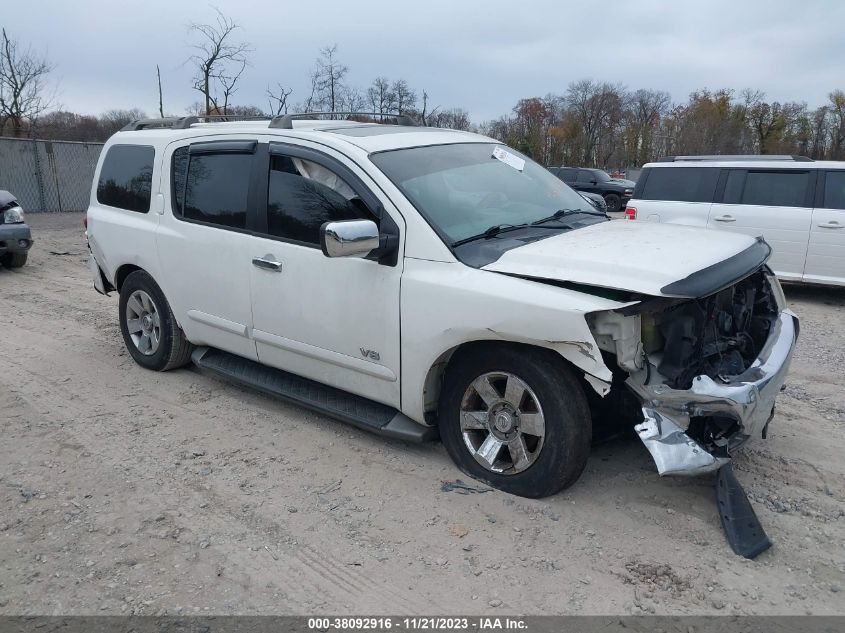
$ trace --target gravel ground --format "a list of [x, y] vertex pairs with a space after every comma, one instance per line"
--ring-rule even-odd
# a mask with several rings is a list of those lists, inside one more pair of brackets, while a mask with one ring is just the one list
[[709, 614], [845, 614], [845, 460], [845, 327], [845, 290], [786, 288], [792, 309], [802, 318], [802, 334], [790, 377], [767, 440], [751, 445], [735, 461], [735, 469], [775, 546], [752, 562], [735, 556], [725, 542], [716, 512], [712, 479], [659, 478], [648, 454], [635, 437], [595, 446], [585, 473], [574, 487], [546, 500], [527, 500], [492, 491], [463, 494], [441, 490], [443, 482], [462, 477], [439, 444], [409, 445], [372, 436], [327, 418], [184, 369], [162, 374], [142, 370], [125, 352], [117, 324], [117, 299], [95, 294], [85, 266], [86, 252], [80, 214], [29, 216], [36, 240], [28, 265], [16, 271], [0, 270], [0, 557], [0, 614], [278, 614], [333, 613]]

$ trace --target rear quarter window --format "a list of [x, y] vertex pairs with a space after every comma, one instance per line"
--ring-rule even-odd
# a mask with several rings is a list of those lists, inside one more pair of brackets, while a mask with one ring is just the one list
[[845, 209], [845, 171], [828, 171], [826, 174], [824, 193], [823, 208], [836, 209]]
[[[807, 206], [807, 192], [810, 181], [810, 173], [794, 171], [748, 171], [745, 182], [739, 202], [741, 204], [764, 206], [774, 206], [803, 207]], [[730, 199], [726, 197], [726, 202]]]
[[100, 204], [136, 212], [147, 213], [150, 207], [152, 175], [155, 152], [153, 146], [131, 145], [122, 144], [110, 147], [103, 162], [97, 186], [97, 200]]
[[644, 184], [635, 194], [636, 198], [646, 200], [658, 200], [692, 202], [712, 202], [719, 173], [719, 168], [691, 167], [668, 167], [666, 168], [651, 168], [640, 177]]

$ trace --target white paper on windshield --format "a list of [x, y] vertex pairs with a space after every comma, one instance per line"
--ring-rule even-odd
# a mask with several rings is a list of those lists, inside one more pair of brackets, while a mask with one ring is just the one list
[[525, 164], [525, 160], [508, 152], [500, 146], [494, 147], [492, 156], [502, 162], [519, 171], [523, 171]]

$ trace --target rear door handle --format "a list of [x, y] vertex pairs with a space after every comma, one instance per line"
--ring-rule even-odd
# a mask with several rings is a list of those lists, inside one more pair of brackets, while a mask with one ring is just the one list
[[845, 225], [841, 224], [835, 220], [825, 223], [818, 224], [819, 227], [824, 228], [829, 228], [836, 229], [845, 228]]
[[263, 257], [253, 257], [252, 264], [257, 267], [273, 272], [282, 272], [282, 262], [276, 261], [270, 256], [268, 255]]
[[735, 222], [735, 218], [733, 216], [727, 215], [722, 215], [724, 216], [719, 216], [714, 218], [715, 221], [724, 222]]

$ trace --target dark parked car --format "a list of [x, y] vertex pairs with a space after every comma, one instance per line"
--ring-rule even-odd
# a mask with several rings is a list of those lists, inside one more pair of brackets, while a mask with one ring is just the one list
[[26, 263], [28, 251], [32, 244], [30, 229], [24, 222], [23, 212], [17, 199], [8, 191], [0, 190], [0, 264], [10, 268], [16, 268], [21, 267]]
[[601, 169], [565, 167], [548, 167], [551, 172], [575, 190], [594, 193], [601, 195], [607, 203], [607, 212], [617, 212], [624, 209], [632, 195], [636, 183], [630, 180], [613, 178]]

